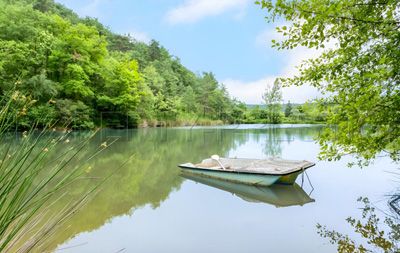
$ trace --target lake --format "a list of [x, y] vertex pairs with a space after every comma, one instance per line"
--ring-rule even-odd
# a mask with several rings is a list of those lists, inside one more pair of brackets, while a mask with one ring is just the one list
[[[316, 125], [237, 125], [233, 126], [183, 128], [160, 128], [125, 130], [101, 130], [89, 144], [88, 150], [95, 150], [102, 142], [114, 143], [91, 161], [86, 170], [87, 177], [69, 189], [63, 198], [64, 204], [81, 195], [106, 175], [113, 174], [102, 186], [100, 191], [74, 216], [52, 235], [45, 248], [50, 251], [95, 253], [102, 252], [305, 252], [336, 252], [336, 247], [318, 235], [316, 225], [320, 223], [332, 229], [355, 236], [345, 219], [350, 216], [361, 217], [359, 197], [367, 197], [383, 210], [388, 210], [387, 196], [399, 186], [392, 174], [399, 167], [386, 158], [380, 158], [367, 168], [347, 167], [350, 157], [336, 162], [317, 161], [319, 147], [314, 140], [323, 127]], [[306, 177], [299, 176], [296, 186], [277, 186], [270, 189], [261, 189], [182, 176], [177, 165], [186, 162], [198, 162], [215, 154], [226, 157], [266, 158], [274, 156], [278, 157], [313, 161], [318, 164], [307, 171], [311, 184]], [[71, 139], [71, 144], [84, 138], [85, 133], [75, 133]], [[60, 209], [56, 204], [54, 212]], [[127, 161], [124, 167], [119, 166]]]

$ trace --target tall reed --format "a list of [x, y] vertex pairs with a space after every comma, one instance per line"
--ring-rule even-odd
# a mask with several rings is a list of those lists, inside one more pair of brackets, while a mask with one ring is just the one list
[[[16, 125], [18, 118], [29, 105], [30, 101], [15, 91], [9, 100], [3, 101], [0, 113], [0, 222], [0, 252], [29, 252], [44, 240], [64, 221], [78, 209], [97, 188], [100, 184], [96, 185], [88, 192], [84, 196], [65, 206], [64, 210], [48, 222], [43, 222], [46, 211], [52, 204], [63, 188], [77, 179], [83, 174], [82, 166], [71, 166], [71, 161], [78, 159], [78, 154], [85, 148], [89, 138], [76, 145], [69, 144], [68, 139], [69, 132], [60, 133], [51, 131], [51, 125], [40, 131], [35, 130], [35, 125], [28, 131], [19, 134], [20, 139], [17, 146], [6, 140], [12, 126]], [[85, 160], [91, 159], [106, 147], [103, 145]], [[53, 151], [60, 145], [65, 146], [62, 153], [57, 154]], [[84, 160], [79, 164], [85, 164]]]

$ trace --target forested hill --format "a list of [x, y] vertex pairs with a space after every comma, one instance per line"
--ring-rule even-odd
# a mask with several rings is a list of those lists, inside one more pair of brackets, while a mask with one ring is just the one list
[[180, 121], [202, 119], [232, 121], [240, 114], [240, 107], [238, 102], [231, 100], [225, 88], [217, 81], [212, 73], [195, 74], [182, 65], [177, 57], [173, 56], [155, 40], [147, 44], [127, 36], [116, 34], [93, 18], [81, 18], [72, 11], [52, 0], [0, 0], [0, 85], [2, 98], [15, 95], [15, 91], [34, 101], [28, 108], [23, 108], [19, 121], [21, 126], [28, 126], [35, 122], [41, 125], [55, 121], [60, 125], [67, 124], [75, 128], [92, 128], [96, 126], [136, 126], [144, 122]]

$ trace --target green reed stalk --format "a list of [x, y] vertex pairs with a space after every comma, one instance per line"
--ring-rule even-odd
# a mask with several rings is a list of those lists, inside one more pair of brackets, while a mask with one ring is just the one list
[[[90, 194], [96, 190], [100, 184], [95, 186], [89, 192], [73, 203], [69, 203], [61, 213], [41, 228], [37, 229], [39, 222], [43, 217], [43, 213], [54, 201], [55, 194], [59, 194], [60, 190], [76, 180], [84, 173], [81, 166], [76, 166], [71, 168], [70, 164], [87, 145], [89, 138], [76, 145], [67, 144], [68, 132], [61, 134], [51, 134], [51, 126], [38, 133], [34, 132], [35, 125], [30, 131], [22, 133], [22, 140], [18, 147], [14, 147], [10, 144], [3, 144], [10, 128], [17, 123], [18, 111], [14, 109], [27, 106], [28, 102], [16, 92], [9, 101], [0, 101], [3, 106], [0, 110], [0, 141], [5, 149], [0, 151], [0, 252], [9, 252], [14, 249], [15, 245], [20, 245], [24, 235], [36, 227], [34, 236], [22, 242], [22, 246], [18, 247], [18, 252], [29, 252], [49, 235], [62, 222], [84, 204]], [[55, 148], [61, 145], [66, 146], [62, 154], [54, 154]], [[99, 147], [94, 155], [98, 154], [105, 147]], [[90, 154], [89, 159], [93, 158]]]

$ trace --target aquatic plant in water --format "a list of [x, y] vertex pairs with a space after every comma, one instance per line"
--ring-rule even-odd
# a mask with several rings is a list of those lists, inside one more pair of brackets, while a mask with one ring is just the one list
[[362, 209], [362, 218], [361, 220], [350, 217], [346, 219], [353, 229], [359, 235], [365, 240], [366, 244], [358, 244], [348, 236], [334, 230], [330, 230], [325, 226], [318, 224], [317, 227], [319, 235], [325, 238], [328, 238], [331, 244], [337, 245], [337, 251], [340, 253], [358, 253], [375, 252], [396, 253], [400, 252], [400, 225], [397, 214], [393, 216], [387, 214], [383, 222], [380, 221], [375, 209], [371, 204], [368, 198], [359, 198], [358, 201], [363, 203], [364, 207]]

